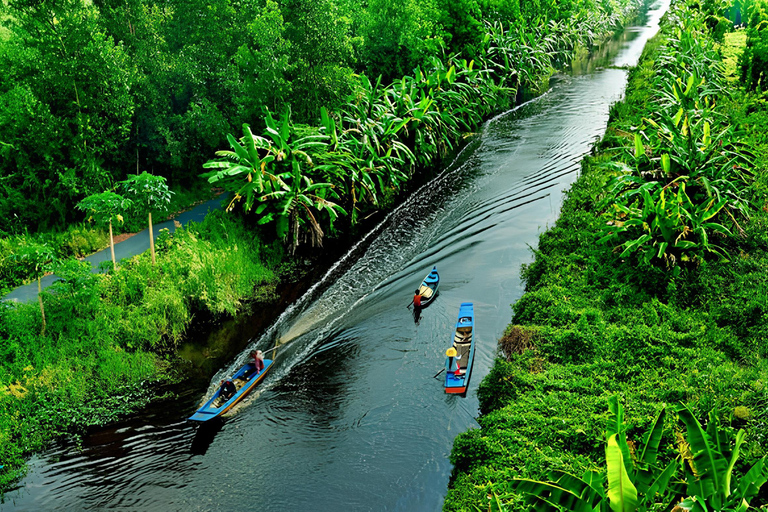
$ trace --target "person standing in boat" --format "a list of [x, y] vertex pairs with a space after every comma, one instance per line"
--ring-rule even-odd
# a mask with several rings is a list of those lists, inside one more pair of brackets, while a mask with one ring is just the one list
[[264, 368], [264, 363], [263, 354], [261, 350], [255, 350], [250, 353], [252, 358], [249, 363], [249, 367], [244, 373], [244, 377], [248, 378], [261, 372]]
[[415, 294], [413, 300], [413, 304], [415, 308], [420, 308], [421, 306], [422, 297], [419, 291], [419, 289], [415, 289]]

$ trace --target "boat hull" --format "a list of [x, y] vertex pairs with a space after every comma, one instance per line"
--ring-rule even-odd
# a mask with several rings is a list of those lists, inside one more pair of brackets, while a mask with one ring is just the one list
[[[205, 422], [221, 416], [230, 410], [246, 396], [257, 384], [263, 380], [266, 374], [273, 365], [274, 360], [264, 359], [264, 368], [256, 375], [247, 380], [230, 399], [223, 403], [216, 406], [217, 400], [220, 396], [221, 390], [217, 390], [213, 396], [188, 419], [192, 421]], [[232, 380], [235, 381], [242, 378], [249, 365], [247, 364], [242, 367], [233, 375]]]
[[422, 298], [420, 307], [424, 308], [433, 302], [437, 294], [437, 290], [439, 285], [439, 275], [435, 267], [433, 267], [429, 274], [425, 277], [420, 286], [419, 290], [422, 295]]
[[463, 395], [467, 393], [474, 361], [474, 354], [476, 342], [475, 337], [475, 323], [473, 303], [462, 303], [460, 307], [454, 335], [454, 342], [451, 348], [458, 354], [462, 351], [461, 358], [457, 360], [465, 363], [459, 376], [455, 373], [457, 361], [453, 356], [446, 357], [446, 374], [444, 386], [446, 393]]

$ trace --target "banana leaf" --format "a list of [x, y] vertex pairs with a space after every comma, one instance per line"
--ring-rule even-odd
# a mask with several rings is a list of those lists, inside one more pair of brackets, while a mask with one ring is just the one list
[[677, 411], [678, 415], [686, 426], [687, 438], [693, 457], [693, 462], [696, 469], [696, 483], [699, 488], [697, 494], [713, 503], [721, 502], [721, 498], [725, 495], [724, 485], [726, 480], [726, 474], [728, 463], [721, 453], [717, 451], [711, 442], [710, 438], [685, 404], [681, 404]]
[[637, 490], [630, 479], [623, 460], [622, 451], [617, 441], [617, 433], [608, 438], [606, 450], [606, 457], [608, 488], [607, 497], [608, 495], [610, 508], [615, 512], [633, 512], [637, 509], [638, 501]]
[[538, 505], [535, 510], [549, 510], [558, 511], [563, 509], [574, 512], [593, 512], [594, 508], [590, 501], [582, 498], [581, 493], [583, 489], [568, 489], [549, 482], [544, 482], [526, 479], [514, 479], [516, 491], [526, 495], [526, 499], [527, 503], [541, 502], [549, 504], [552, 508], [542, 508]]

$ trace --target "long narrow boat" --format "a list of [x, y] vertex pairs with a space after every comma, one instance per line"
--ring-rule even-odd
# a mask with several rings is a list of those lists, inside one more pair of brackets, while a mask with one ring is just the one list
[[439, 285], [439, 276], [435, 265], [427, 276], [423, 280], [419, 288], [419, 293], [422, 297], [421, 306], [423, 308], [429, 305], [433, 301], [437, 294], [437, 290]]
[[237, 371], [231, 379], [237, 390], [235, 394], [227, 400], [221, 397], [221, 389], [218, 389], [214, 395], [199, 409], [188, 420], [204, 422], [220, 416], [229, 410], [246, 396], [264, 377], [267, 372], [272, 366], [274, 360], [264, 359], [264, 368], [257, 374], [249, 378], [243, 376], [250, 364], [245, 365]]
[[446, 369], [445, 392], [453, 394], [465, 394], [468, 387], [473, 363], [475, 346], [474, 333], [474, 311], [472, 303], [462, 303], [460, 307], [452, 346], [446, 351]]

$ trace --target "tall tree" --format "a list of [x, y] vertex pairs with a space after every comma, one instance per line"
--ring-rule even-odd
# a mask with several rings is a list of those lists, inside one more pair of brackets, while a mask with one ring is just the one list
[[321, 106], [336, 108], [349, 93], [354, 78], [351, 66], [353, 53], [350, 29], [350, 19], [342, 15], [333, 0], [286, 0], [283, 4], [283, 15], [287, 21], [286, 36], [291, 42], [290, 50], [292, 69], [291, 79], [293, 91], [293, 112], [300, 122], [316, 121]]
[[295, 65], [290, 56], [291, 44], [285, 37], [285, 24], [283, 15], [278, 4], [272, 0], [267, 0], [265, 5], [247, 26], [247, 40], [237, 51], [235, 59], [239, 69], [242, 91], [236, 96], [235, 101], [239, 106], [243, 122], [252, 123], [261, 119], [264, 107], [274, 111], [283, 110], [292, 90], [288, 78]]
[[370, 0], [360, 31], [363, 42], [361, 57], [369, 75], [375, 78], [379, 75], [383, 75], [385, 84], [395, 78], [409, 74], [429, 56], [438, 55], [445, 44], [440, 34], [440, 21], [441, 13], [434, 0], [428, 0], [421, 2], [414, 0]]
[[108, 225], [110, 238], [110, 245], [113, 268], [116, 272], [117, 268], [114, 247], [113, 229], [112, 225], [114, 220], [119, 222], [123, 221], [122, 213], [131, 208], [133, 202], [116, 193], [107, 191], [97, 194], [92, 194], [81, 201], [75, 206], [79, 209], [86, 212], [90, 215], [89, 220], [93, 220], [99, 225]]
[[[9, 0], [5, 6], [10, 34], [1, 56], [5, 76], [0, 83], [0, 139], [14, 147], [11, 158], [0, 161], [0, 176], [10, 176], [26, 195], [46, 204], [31, 208], [34, 214], [24, 211], [28, 204], [21, 204], [15, 214], [43, 224], [60, 223], [70, 219], [72, 205], [78, 198], [110, 185], [114, 177], [112, 164], [122, 152], [130, 129], [134, 104], [130, 92], [133, 76], [132, 69], [122, 46], [109, 37], [99, 25], [98, 11], [92, 4], [78, 0], [43, 0], [35, 2]], [[26, 106], [43, 115], [42, 121], [52, 125], [41, 129], [38, 120], [27, 124]], [[44, 144], [35, 136], [46, 135]]]
[[173, 193], [168, 188], [165, 178], [160, 176], [153, 176], [145, 171], [138, 175], [132, 175], [126, 180], [119, 183], [121, 187], [137, 207], [145, 211], [148, 215], [149, 236], [152, 262], [154, 266], [155, 263], [155, 255], [152, 216], [152, 211], [166, 211]]

